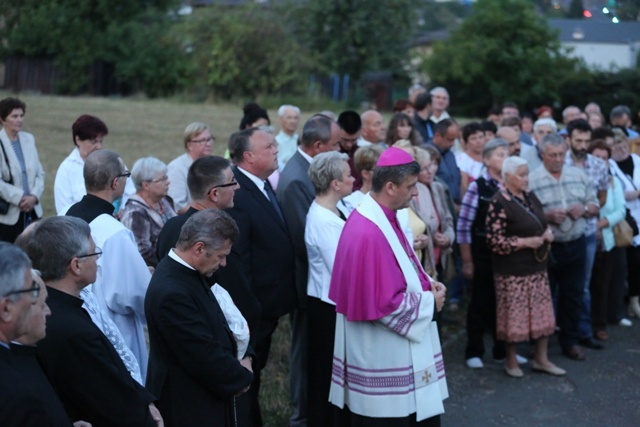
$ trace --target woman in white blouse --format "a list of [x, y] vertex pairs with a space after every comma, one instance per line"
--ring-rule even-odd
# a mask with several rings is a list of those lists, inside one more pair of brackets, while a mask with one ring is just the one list
[[100, 119], [92, 115], [84, 114], [79, 117], [72, 125], [72, 137], [75, 147], [69, 155], [60, 165], [55, 176], [54, 187], [54, 198], [56, 211], [58, 215], [64, 215], [70, 206], [80, 201], [86, 193], [83, 174], [84, 161], [89, 154], [96, 150], [103, 148], [103, 140], [108, 134], [108, 129], [105, 123]]
[[331, 275], [339, 239], [348, 214], [339, 210], [338, 203], [342, 198], [351, 194], [354, 180], [350, 172], [347, 153], [327, 152], [315, 156], [308, 172], [316, 192], [316, 197], [310, 207], [306, 220], [305, 237], [309, 266], [309, 271], [307, 292], [308, 296], [308, 335], [309, 339], [308, 378], [308, 415], [309, 427], [332, 425], [334, 407], [328, 402], [332, 365], [335, 322], [335, 305], [328, 297]]

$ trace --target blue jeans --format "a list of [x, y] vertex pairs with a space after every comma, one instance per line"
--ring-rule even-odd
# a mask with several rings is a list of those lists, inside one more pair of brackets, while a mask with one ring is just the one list
[[583, 300], [585, 281], [586, 238], [584, 236], [569, 242], [553, 242], [551, 252], [553, 260], [549, 268], [549, 277], [551, 285], [552, 293], [557, 298], [556, 311], [556, 321], [560, 329], [559, 342], [562, 349], [566, 349], [577, 344], [579, 339], [578, 330], [581, 309], [583, 305]]
[[584, 265], [585, 271], [585, 279], [583, 301], [582, 307], [580, 311], [578, 330], [578, 335], [581, 339], [593, 337], [591, 317], [591, 301], [590, 284], [594, 261], [597, 243], [595, 233], [590, 235], [585, 236], [586, 242], [586, 257]]

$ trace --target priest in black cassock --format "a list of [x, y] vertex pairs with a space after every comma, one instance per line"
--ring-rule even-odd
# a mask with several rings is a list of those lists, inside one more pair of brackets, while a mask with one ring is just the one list
[[68, 415], [73, 419], [81, 419], [91, 423], [93, 427], [153, 427], [162, 424], [162, 417], [153, 403], [154, 397], [131, 376], [111, 342], [93, 322], [88, 314], [82, 307], [81, 290], [96, 280], [97, 260], [102, 250], [94, 245], [89, 225], [79, 218], [58, 216], [44, 219], [30, 234], [24, 246], [35, 268], [39, 269], [47, 286], [48, 304], [52, 313], [47, 322], [46, 338], [37, 344], [37, 358], [47, 377], [59, 396]]
[[0, 242], [0, 426], [40, 427], [48, 424], [49, 420], [43, 399], [24, 381], [24, 379], [12, 364], [12, 353], [10, 349], [10, 342], [27, 331], [28, 324], [28, 314], [39, 295], [40, 289], [34, 286], [31, 274], [31, 263], [23, 251], [11, 244], [4, 242]]
[[146, 385], [159, 398], [158, 407], [163, 414], [166, 427], [197, 426], [225, 427], [240, 426], [234, 398], [247, 391], [253, 379], [252, 353], [246, 322], [225, 291], [216, 284], [212, 290], [209, 278], [220, 267], [224, 266], [232, 244], [238, 234], [238, 229], [233, 219], [223, 211], [207, 209], [193, 214], [183, 226], [177, 244], [157, 266], [146, 295], [145, 308], [149, 330], [150, 348], [149, 368]]
[[[22, 377], [23, 381], [31, 387], [44, 403], [50, 427], [71, 427], [70, 417], [66, 413], [62, 403], [41, 368], [36, 357], [36, 344], [46, 336], [46, 319], [51, 312], [46, 302], [48, 294], [44, 283], [35, 270], [32, 272], [33, 284], [40, 287], [39, 295], [35, 303], [31, 307], [27, 321], [27, 327], [24, 334], [14, 339], [10, 344], [11, 352], [11, 364]], [[73, 424], [76, 427], [91, 426], [81, 421]]]

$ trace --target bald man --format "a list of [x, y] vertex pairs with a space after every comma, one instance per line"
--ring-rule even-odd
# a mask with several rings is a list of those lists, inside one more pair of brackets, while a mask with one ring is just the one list
[[367, 146], [373, 144], [381, 144], [386, 147], [384, 143], [386, 129], [382, 115], [378, 112], [374, 110], [368, 110], [361, 114], [362, 125], [361, 132], [361, 137], [358, 141], [358, 146]]

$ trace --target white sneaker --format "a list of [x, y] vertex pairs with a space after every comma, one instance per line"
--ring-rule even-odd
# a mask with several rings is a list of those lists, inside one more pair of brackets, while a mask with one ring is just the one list
[[626, 318], [622, 318], [619, 322], [619, 326], [627, 327], [631, 327], [633, 325], [632, 321]]
[[[529, 362], [530, 361], [526, 358], [517, 354], [516, 355], [516, 359], [518, 364], [520, 365], [525, 364]], [[505, 359], [503, 358], [501, 359], [494, 359], [494, 362], [497, 363], [504, 363], [505, 361]]]
[[484, 367], [484, 365], [482, 361], [479, 357], [473, 357], [466, 360], [466, 364], [468, 368], [473, 369], [480, 369]]

